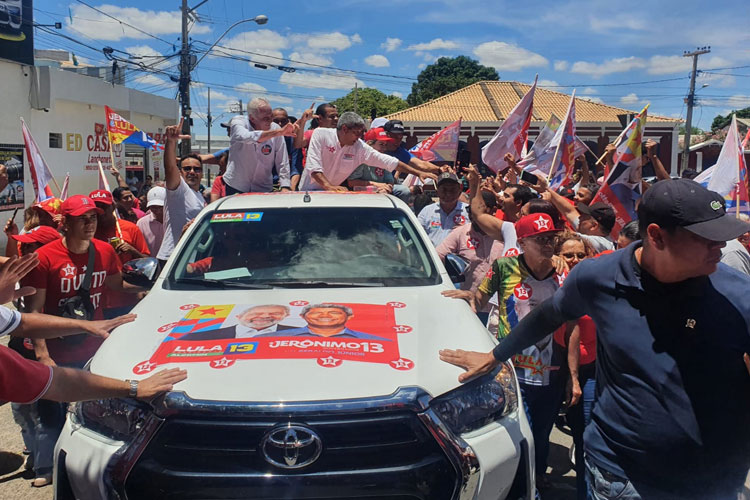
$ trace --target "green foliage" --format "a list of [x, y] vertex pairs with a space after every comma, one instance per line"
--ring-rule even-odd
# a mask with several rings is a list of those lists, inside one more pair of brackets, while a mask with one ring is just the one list
[[727, 126], [731, 123], [731, 117], [734, 112], [738, 118], [750, 118], [750, 107], [742, 109], [738, 110], [725, 116], [717, 115], [714, 119], [711, 126], [711, 130], [715, 132], [722, 129]]
[[[696, 135], [703, 134], [703, 130], [700, 129], [696, 127], [692, 126], [691, 129], [691, 135]], [[680, 126], [679, 129], [679, 134], [684, 135], [686, 130], [686, 126]]]
[[[356, 110], [364, 119], [370, 119], [374, 109], [374, 116], [379, 117], [408, 108], [408, 104], [402, 99], [396, 96], [386, 94], [374, 88], [360, 88], [356, 90], [357, 96], [357, 103]], [[350, 111], [355, 111], [355, 90], [352, 90], [350, 93], [332, 102], [336, 106], [339, 113]]]
[[414, 106], [442, 96], [477, 82], [489, 80], [498, 81], [499, 75], [495, 69], [481, 65], [477, 61], [466, 56], [460, 56], [452, 58], [441, 57], [434, 63], [429, 65], [418, 75], [416, 83], [412, 84], [412, 90], [407, 99], [409, 105]]

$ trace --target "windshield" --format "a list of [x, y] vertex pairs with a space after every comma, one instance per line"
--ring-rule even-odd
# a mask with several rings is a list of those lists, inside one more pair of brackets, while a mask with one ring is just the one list
[[265, 209], [261, 212], [216, 212], [203, 218], [178, 256], [169, 277], [169, 286], [177, 288], [209, 288], [240, 287], [255, 288], [278, 287], [373, 286], [410, 286], [431, 285], [439, 282], [439, 275], [423, 242], [412, 223], [402, 211], [391, 208], [305, 208]]

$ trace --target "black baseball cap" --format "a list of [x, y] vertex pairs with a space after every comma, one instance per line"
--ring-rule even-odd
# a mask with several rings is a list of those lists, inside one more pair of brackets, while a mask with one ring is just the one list
[[402, 121], [398, 120], [389, 120], [383, 125], [383, 129], [387, 132], [398, 134], [405, 134], [405, 129]]
[[616, 218], [614, 210], [608, 205], [600, 202], [589, 205], [582, 203], [577, 203], [577, 208], [578, 212], [592, 217], [602, 226], [607, 233], [611, 232], [616, 222]]
[[683, 179], [658, 181], [644, 193], [638, 209], [639, 225], [645, 229], [648, 224], [654, 223], [664, 228], [681, 227], [697, 235], [712, 241], [728, 241], [738, 237], [750, 230], [750, 225], [725, 212], [725, 199], [717, 193], [709, 190], [693, 180]]
[[442, 172], [438, 177], [436, 186], [440, 186], [440, 184], [446, 181], [452, 181], [456, 183], [456, 184], [460, 184], [456, 175], [450, 172]]

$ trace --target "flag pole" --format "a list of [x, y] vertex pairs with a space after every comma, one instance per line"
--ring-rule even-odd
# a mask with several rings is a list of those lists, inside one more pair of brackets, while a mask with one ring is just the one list
[[561, 136], [555, 151], [551, 165], [549, 171], [547, 175], [547, 183], [551, 180], [552, 173], [555, 168], [556, 163], [560, 147], [563, 141], [563, 137], [565, 132], [564, 128], [570, 118], [570, 112], [574, 102], [575, 96], [575, 88], [571, 97], [571, 101], [567, 110], [564, 121], [561, 122], [560, 127], [563, 128]]
[[[119, 222], [120, 217], [116, 207], [115, 207], [114, 211], [116, 227], [116, 230], [119, 238], [124, 241], [122, 235], [122, 233]], [[98, 160], [98, 164], [100, 176], [104, 179], [105, 185], [107, 188], [109, 187], [105, 177], [102, 164], [100, 160]], [[110, 147], [111, 149], [111, 142]]]
[[462, 117], [459, 117], [458, 132], [457, 131], [458, 139], [459, 139], [456, 143], [456, 150], [455, 154], [454, 161], [453, 169], [457, 171], [458, 153], [460, 138], [461, 129]]

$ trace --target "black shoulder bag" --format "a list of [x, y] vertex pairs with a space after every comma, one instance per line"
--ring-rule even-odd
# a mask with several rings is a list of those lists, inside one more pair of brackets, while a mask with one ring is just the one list
[[[76, 296], [65, 299], [61, 304], [60, 316], [68, 318], [83, 320], [91, 320], [94, 315], [94, 308], [91, 300], [90, 291], [90, 287], [95, 264], [95, 258], [96, 254], [93, 241], [91, 240], [88, 251], [88, 262], [84, 278]], [[89, 335], [85, 334], [80, 334], [64, 337], [64, 340], [74, 343], [82, 342]]]

